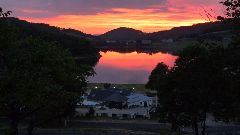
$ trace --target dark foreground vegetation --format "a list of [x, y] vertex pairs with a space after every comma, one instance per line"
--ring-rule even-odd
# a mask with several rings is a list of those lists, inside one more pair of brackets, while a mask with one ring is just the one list
[[[74, 116], [75, 108], [77, 103], [81, 102], [81, 97], [87, 84], [86, 78], [94, 74], [93, 68], [90, 66], [97, 62], [89, 63], [82, 59], [89, 58], [98, 59], [98, 51], [91, 47], [91, 41], [96, 38], [73, 30], [62, 29], [42, 24], [33, 24], [6, 17], [12, 12], [8, 11], [4, 12], [0, 7], [0, 116], [6, 120], [2, 126], [4, 130], [0, 132], [9, 135], [17, 135], [24, 125], [26, 134], [31, 135], [36, 131], [35, 128], [54, 127], [56, 123], [62, 125], [62, 119], [68, 119]], [[206, 123], [207, 117], [210, 113], [214, 117], [216, 121], [231, 122], [239, 122], [240, 114], [240, 41], [238, 32], [236, 32], [232, 42], [229, 46], [225, 47], [202, 43], [187, 48], [180, 52], [174, 67], [169, 69], [165, 64], [161, 63], [153, 70], [146, 87], [158, 91], [159, 100], [160, 106], [157, 114], [161, 121], [171, 123], [172, 131], [176, 132], [183, 127], [191, 127], [196, 135], [200, 134], [205, 135], [207, 130]], [[227, 21], [239, 32], [240, 3], [239, 0], [227, 0], [221, 3], [227, 8], [227, 18], [219, 17], [222, 21]], [[48, 133], [55, 134], [49, 130]], [[95, 132], [100, 132], [103, 130], [98, 130]], [[62, 127], [57, 125], [56, 127]]]
[[[216, 121], [229, 122], [240, 122], [240, 52], [240, 36], [237, 32], [232, 43], [226, 48], [220, 46], [202, 43], [186, 48], [181, 52], [179, 54], [179, 58], [177, 59], [173, 68], [169, 69], [169, 67], [163, 63], [158, 64], [156, 68], [152, 72], [146, 87], [158, 91], [158, 94], [160, 106], [158, 115], [159, 115], [161, 121], [166, 121], [172, 124], [172, 130], [176, 131], [183, 127], [192, 127], [196, 135], [200, 133], [204, 135], [207, 128], [206, 125], [206, 121], [209, 115], [213, 115]], [[240, 24], [239, 21], [240, 13], [239, 15], [240, 2], [236, 0], [228, 0], [221, 3], [227, 7], [227, 18], [220, 17], [222, 20], [232, 24], [238, 32]]]
[[50, 42], [70, 51], [72, 54], [75, 60], [79, 63], [83, 63], [94, 66], [96, 64], [100, 57], [98, 51], [94, 46], [99, 42], [98, 38], [94, 36], [85, 34], [79, 31], [78, 31], [71, 29], [64, 29], [57, 27], [47, 25], [49, 24], [44, 24], [32, 23], [14, 18], [9, 18], [11, 17], [7, 18], [1, 19], [2, 23], [4, 23], [8, 25], [8, 27], [12, 26], [19, 33], [17, 37], [16, 38], [20, 39], [24, 39], [29, 37], [36, 38], [40, 38], [46, 42]]
[[[0, 117], [7, 118], [8, 127], [4, 134], [11, 135], [17, 135], [19, 126], [22, 122], [26, 123], [28, 134], [31, 135], [33, 130], [35, 127], [44, 125], [50, 121], [73, 115], [77, 104], [83, 92], [83, 88], [87, 85], [86, 78], [94, 73], [92, 67], [81, 61], [76, 61], [75, 56], [82, 56], [87, 57], [86, 54], [93, 54], [94, 56], [98, 54], [95, 50], [88, 47], [82, 39], [74, 38], [63, 33], [57, 34], [61, 29], [55, 28], [51, 31], [45, 30], [40, 26], [35, 29], [31, 26], [20, 28], [16, 25], [11, 23], [7, 17], [10, 14], [5, 14], [1, 8], [0, 13], [0, 91]], [[61, 42], [53, 42], [58, 40]]]

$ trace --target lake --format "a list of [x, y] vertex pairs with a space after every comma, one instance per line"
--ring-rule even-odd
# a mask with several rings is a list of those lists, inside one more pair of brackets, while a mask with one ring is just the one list
[[90, 83], [103, 83], [124, 84], [143, 84], [147, 83], [149, 75], [150, 75], [151, 71], [155, 68], [158, 63], [163, 62], [169, 66], [169, 67], [173, 67], [174, 63], [177, 58], [177, 56], [161, 52], [152, 54], [144, 53], [133, 52], [129, 53], [121, 53], [112, 51], [108, 51], [106, 52], [100, 52], [101, 56], [102, 56], [99, 61], [95, 68], [94, 67], [96, 74], [94, 77], [90, 77], [89, 80]]

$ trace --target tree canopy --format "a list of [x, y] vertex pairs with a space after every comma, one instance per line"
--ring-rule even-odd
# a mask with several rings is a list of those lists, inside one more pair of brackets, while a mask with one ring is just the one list
[[61, 46], [62, 48], [67, 49], [70, 51], [77, 62], [78, 63], [83, 64], [81, 63], [87, 64], [91, 66], [94, 66], [97, 62], [100, 56], [98, 50], [92, 45], [98, 42], [98, 41], [94, 36], [86, 34], [76, 30], [59, 28], [60, 27], [51, 26], [47, 24], [39, 23], [32, 23], [22, 20], [16, 18], [8, 17], [1, 20], [4, 22], [16, 28], [18, 32], [19, 33], [17, 38], [20, 39], [24, 39], [29, 37], [36, 38], [40, 38], [45, 41], [55, 43], [55, 45]]
[[215, 116], [216, 120], [225, 121], [234, 120], [239, 112], [239, 102], [238, 98], [239, 94], [238, 83], [232, 81], [229, 72], [226, 72], [226, 62], [225, 64], [226, 53], [225, 49], [219, 46], [218, 47], [214, 47], [203, 45], [196, 45], [186, 48], [179, 54], [179, 58], [177, 59], [173, 68], [168, 70], [166, 65], [160, 63], [153, 71], [149, 78], [149, 81], [146, 86], [151, 89], [158, 90], [158, 94], [160, 106], [159, 111], [161, 118], [165, 119], [172, 124], [172, 129], [176, 130], [180, 126], [189, 126], [193, 127], [196, 135], [198, 135], [200, 126], [203, 135], [205, 134], [206, 125], [206, 121], [208, 114]]
[[238, 0], [226, 0], [219, 3], [223, 4], [226, 8], [226, 16], [230, 18], [234, 18], [239, 19], [240, 17], [240, 1]]
[[12, 12], [13, 11], [8, 11], [4, 12], [2, 8], [0, 6], [0, 17], [8, 17]]
[[204, 45], [202, 44], [193, 46], [186, 48], [181, 52], [179, 54], [179, 58], [176, 60], [175, 65], [172, 69], [166, 69], [167, 66], [162, 63], [157, 66], [152, 72], [149, 78], [149, 82], [147, 83], [146, 87], [151, 89], [158, 90], [158, 94], [160, 106], [159, 109], [161, 118], [163, 118], [172, 123], [172, 127], [175, 131], [178, 125], [193, 127], [195, 134], [199, 134], [199, 122], [201, 123], [202, 133], [203, 135], [205, 133], [206, 125], [206, 119], [208, 114], [214, 115], [216, 121], [225, 121], [223, 122], [235, 121], [239, 119], [240, 105], [239, 107], [240, 102], [239, 98], [240, 94], [240, 55], [239, 24], [239, 19], [240, 15], [239, 13], [240, 5], [239, 0], [226, 0], [221, 2], [226, 8], [226, 17], [219, 17], [219, 19], [232, 22], [236, 28], [234, 39], [230, 45], [225, 48], [221, 46]]
[[162, 81], [163, 83], [166, 78], [169, 71], [168, 66], [163, 63], [159, 63], [153, 71], [152, 71], [150, 76], [149, 79], [148, 83], [146, 84], [146, 88], [157, 90], [159, 90], [159, 87], [160, 89], [162, 85], [163, 87]]
[[8, 118], [10, 122], [10, 126], [9, 135], [16, 135], [17, 133], [18, 124], [24, 121], [28, 121], [29, 125], [29, 134], [31, 134], [32, 129], [36, 126], [47, 122], [54, 118], [57, 118], [69, 115], [74, 112], [75, 106], [79, 101], [84, 91], [83, 90], [87, 83], [86, 78], [94, 73], [93, 69], [86, 65], [80, 63], [76, 64], [75, 60], [70, 52], [59, 45], [55, 43], [47, 42], [39, 38], [28, 37], [24, 38], [19, 38], [18, 31], [13, 25], [1, 20], [0, 23], [0, 94], [0, 115]]

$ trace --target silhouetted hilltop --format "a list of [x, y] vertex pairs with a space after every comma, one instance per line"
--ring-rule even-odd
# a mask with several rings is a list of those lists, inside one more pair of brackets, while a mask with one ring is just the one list
[[[79, 62], [83, 61], [86, 62], [85, 58], [89, 58], [94, 61], [95, 61], [99, 58], [99, 54], [97, 49], [92, 45], [95, 41], [96, 44], [99, 40], [99, 37], [87, 34], [84, 33], [76, 30], [70, 29], [65, 29], [48, 25], [49, 24], [37, 23], [32, 23], [22, 20], [20, 20], [16, 18], [8, 18], [4, 20], [6, 21], [15, 27], [18, 31], [18, 37], [23, 39], [29, 37], [40, 38], [48, 42], [54, 42], [63, 47], [64, 48], [68, 49]], [[95, 62], [91, 63], [88, 64], [94, 64]]]
[[[98, 51], [104, 49], [104, 50], [119, 49], [123, 49], [127, 47], [131, 47], [137, 49], [142, 46], [145, 46], [142, 44], [144, 40], [148, 43], [147, 47], [152, 49], [150, 45], [159, 45], [160, 49], [170, 51], [177, 50], [176, 48], [183, 48], [181, 44], [176, 44], [174, 50], [174, 45], [170, 46], [164, 47], [165, 42], [173, 42], [178, 41], [178, 39], [190, 38], [191, 40], [196, 41], [199, 39], [207, 39], [211, 40], [220, 41], [226, 38], [230, 38], [229, 34], [232, 29], [231, 25], [221, 22], [215, 22], [198, 24], [191, 26], [185, 26], [173, 28], [170, 30], [162, 31], [151, 33], [145, 33], [141, 31], [130, 28], [122, 27], [112, 30], [102, 35], [96, 36], [84, 33], [80, 31], [72, 29], [65, 29], [47, 25], [49, 24], [35, 23], [30, 23], [26, 21], [20, 20], [16, 18], [8, 18], [7, 21], [12, 24], [16, 26], [19, 30], [20, 38], [25, 38], [30, 36], [35, 37], [39, 37], [47, 41], [52, 42], [56, 42], [65, 48], [70, 50], [75, 57], [81, 62], [84, 58], [91, 58], [98, 59], [99, 55]], [[187, 43], [191, 43], [187, 40], [186, 41]]]
[[151, 33], [145, 33], [141, 31], [130, 28], [121, 27], [110, 31], [100, 36], [102, 39], [107, 40], [121, 42], [133, 40], [137, 41], [138, 40], [148, 39], [154, 41], [168, 39], [190, 38], [195, 38], [201, 36], [205, 34], [219, 32], [228, 31], [232, 29], [231, 25], [223, 22], [217, 22], [212, 22], [196, 24], [191, 26], [184, 26], [172, 28], [171, 30], [168, 30]]
[[130, 28], [122, 27], [115, 29], [108, 32], [102, 35], [99, 36], [101, 37], [105, 40], [123, 41], [133, 40], [137, 40], [143, 38], [145, 35], [146, 34], [141, 31]]
[[210, 22], [208, 23], [202, 23], [190, 26], [184, 26], [172, 28], [171, 30], [161, 31], [147, 34], [147, 38], [153, 40], [160, 40], [172, 38], [173, 39], [188, 37], [186, 38], [192, 38], [200, 36], [204, 34], [216, 32], [219, 32], [231, 30], [232, 28], [230, 24], [227, 24], [223, 22]]

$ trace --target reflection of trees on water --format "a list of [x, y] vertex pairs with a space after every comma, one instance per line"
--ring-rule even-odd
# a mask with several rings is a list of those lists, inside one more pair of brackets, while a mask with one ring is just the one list
[[[173, 51], [168, 49], [157, 48], [149, 47], [119, 47], [113, 46], [115, 47], [110, 47], [98, 48], [99, 53], [101, 51], [107, 53], [105, 52], [111, 51], [121, 53], [133, 53], [133, 52], [149, 54], [149, 55], [153, 55], [159, 53], [159, 52], [164, 53], [168, 53], [173, 55], [177, 55], [177, 51]], [[96, 57], [97, 56], [78, 57], [75, 57], [75, 60], [80, 64], [87, 64], [87, 65], [95, 67], [98, 63], [101, 57], [100, 54]]]
[[79, 57], [76, 59], [79, 62], [77, 63], [82, 63], [95, 67], [98, 63], [101, 57], [99, 53], [100, 51], [105, 53], [110, 51], [114, 52], [123, 53], [131, 53], [135, 52], [140, 53], [144, 53], [149, 55], [153, 55], [161, 52], [162, 53], [176, 55], [178, 55], [178, 53], [180, 50], [175, 47], [154, 46], [150, 46], [142, 45], [141, 46], [137, 45], [125, 46], [127, 45], [102, 45], [101, 47], [97, 46], [94, 46], [97, 48], [98, 52], [99, 55], [96, 57], [97, 56]]
[[114, 51], [114, 52], [125, 53], [130, 53], [134, 52], [141, 53], [145, 53], [151, 55], [161, 52], [162, 53], [169, 53], [175, 55], [176, 55], [178, 51], [175, 51], [167, 49], [160, 48], [146, 47], [131, 47], [133, 48], [127, 47], [109, 47], [107, 48], [100, 48], [99, 50], [103, 52]]

